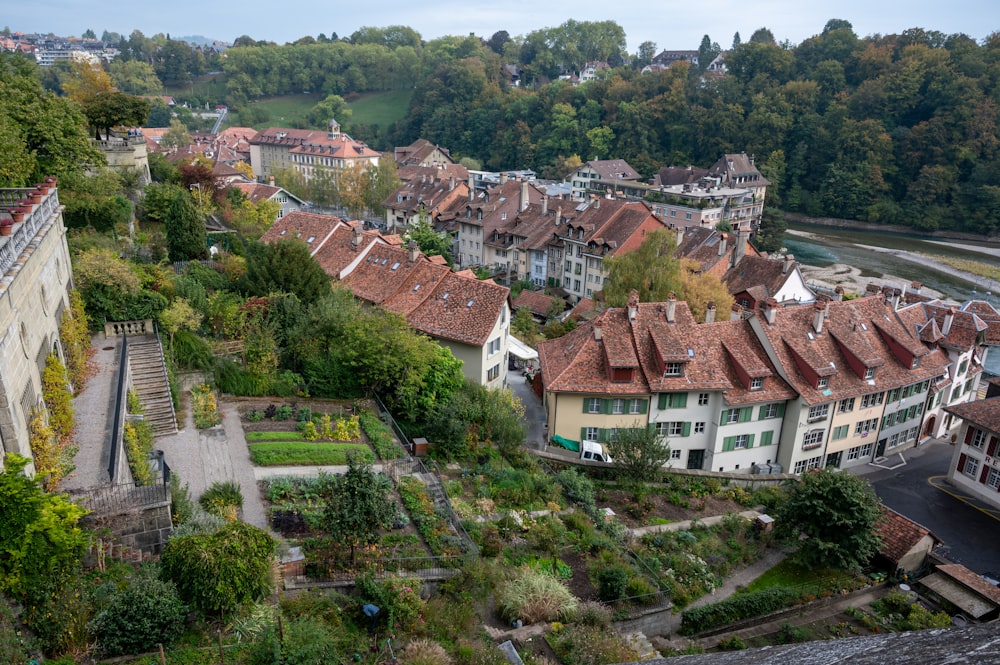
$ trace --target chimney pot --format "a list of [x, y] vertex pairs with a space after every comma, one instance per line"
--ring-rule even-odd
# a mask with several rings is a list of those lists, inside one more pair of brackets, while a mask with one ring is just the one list
[[824, 303], [817, 301], [814, 306], [813, 327], [816, 334], [818, 335], [822, 333], [823, 323], [825, 316], [825, 307]]
[[764, 308], [765, 318], [768, 324], [774, 324], [778, 307], [778, 303], [776, 299], [772, 298], [768, 298], [764, 304]]
[[947, 311], [945, 315], [943, 326], [941, 331], [943, 336], [948, 336], [952, 327], [956, 311], [954, 307], [950, 307]]
[[409, 256], [409, 262], [416, 262], [419, 256], [419, 249], [418, 245], [415, 241], [411, 240], [408, 244]]
[[791, 254], [786, 254], [784, 258], [782, 269], [782, 274], [788, 274], [794, 262], [794, 256]]
[[718, 256], [723, 256], [726, 252], [727, 248], [728, 234], [724, 232], [720, 234], [720, 239], [718, 251]]
[[730, 320], [738, 320], [742, 318], [743, 308], [740, 304], [734, 303], [731, 309]]
[[709, 302], [707, 305], [705, 317], [705, 323], [712, 323], [715, 321], [716, 313], [716, 304], [713, 302]]
[[668, 299], [666, 305], [666, 321], [671, 324], [675, 322], [676, 306], [677, 301], [675, 292], [670, 292], [668, 295]]
[[601, 341], [603, 337], [602, 332], [602, 326], [600, 320], [595, 320], [593, 326], [593, 336], [596, 341]]

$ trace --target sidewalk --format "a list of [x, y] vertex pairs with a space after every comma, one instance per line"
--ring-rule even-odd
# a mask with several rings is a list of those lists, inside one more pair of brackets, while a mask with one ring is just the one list
[[78, 450], [74, 458], [75, 470], [60, 483], [61, 490], [75, 490], [92, 488], [107, 484], [110, 478], [108, 468], [110, 451], [107, 444], [111, 436], [114, 416], [114, 394], [116, 385], [120, 339], [106, 339], [102, 331], [91, 338], [93, 372], [84, 390], [72, 400], [76, 414], [75, 425], [75, 439]]
[[929, 450], [938, 445], [951, 445], [947, 440], [938, 438], [929, 438], [915, 447], [907, 448], [897, 453], [891, 453], [879, 462], [872, 462], [848, 468], [844, 471], [860, 476], [864, 476], [882, 471], [898, 469], [926, 454]]

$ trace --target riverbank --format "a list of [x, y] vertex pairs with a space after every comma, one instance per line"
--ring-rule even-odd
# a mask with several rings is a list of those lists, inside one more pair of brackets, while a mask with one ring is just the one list
[[[986, 251], [980, 248], [989, 247], [1000, 251], [1000, 237], [992, 237], [969, 233], [953, 231], [941, 231], [925, 232], [911, 227], [896, 225], [883, 225], [855, 220], [821, 217], [810, 217], [797, 213], [783, 212], [786, 222], [809, 225], [822, 226], [841, 229], [849, 229], [915, 236], [919, 237], [926, 241], [965, 247], [973, 251]], [[973, 242], [977, 245], [960, 245], [959, 242]]]
[[[839, 263], [824, 267], [800, 265], [800, 270], [807, 283], [831, 290], [840, 285], [848, 292], [863, 294], [869, 284], [874, 284], [910, 290], [912, 281], [888, 274], [867, 275], [857, 268], [846, 264]], [[982, 278], [971, 273], [957, 269], [914, 252], [854, 243], [859, 247], [876, 252], [888, 254], [913, 263], [924, 265], [974, 285], [982, 282]], [[1000, 257], [1000, 249], [966, 245], [959, 242], [933, 241], [937, 244], [953, 246]], [[787, 234], [815, 240], [819, 235], [810, 232], [788, 229]], [[942, 293], [923, 286], [920, 293], [940, 298], [944, 297]]]

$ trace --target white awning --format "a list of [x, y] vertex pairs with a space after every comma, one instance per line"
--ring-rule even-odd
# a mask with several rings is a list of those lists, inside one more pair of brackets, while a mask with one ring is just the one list
[[517, 358], [524, 361], [534, 360], [538, 360], [538, 353], [523, 342], [512, 335], [508, 339], [508, 351]]

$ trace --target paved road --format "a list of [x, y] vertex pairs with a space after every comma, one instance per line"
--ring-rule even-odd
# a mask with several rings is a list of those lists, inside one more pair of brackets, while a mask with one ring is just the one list
[[531, 389], [520, 370], [512, 370], [508, 376], [508, 384], [516, 396], [520, 398], [525, 407], [525, 414], [522, 420], [526, 430], [525, 439], [525, 444], [534, 448], [543, 449], [547, 441], [547, 432], [545, 428], [546, 418], [542, 401]]
[[886, 505], [928, 528], [944, 541], [944, 545], [936, 551], [952, 561], [963, 565], [980, 574], [1000, 572], [1000, 521], [970, 506], [933, 485], [930, 479], [947, 474], [953, 450], [947, 442], [933, 441], [904, 454], [907, 464], [895, 469], [880, 469], [864, 474]]

